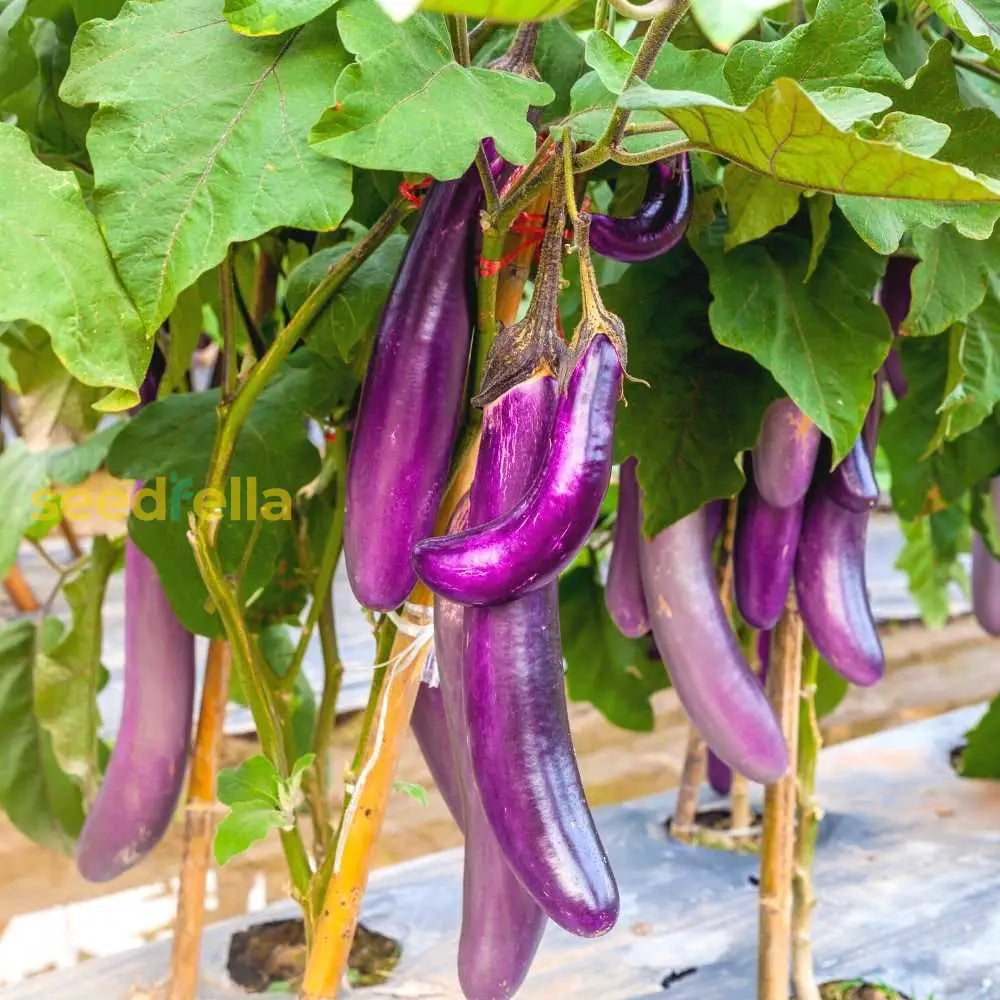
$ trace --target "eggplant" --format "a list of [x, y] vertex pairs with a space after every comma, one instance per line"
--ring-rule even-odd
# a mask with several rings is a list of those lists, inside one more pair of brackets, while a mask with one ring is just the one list
[[[419, 747], [433, 779], [457, 825], [464, 831], [464, 819], [465, 811], [462, 796], [462, 789], [454, 758], [453, 747], [448, 728], [443, 693], [440, 685], [434, 686], [425, 681], [421, 683], [411, 716], [410, 724]], [[428, 655], [428, 668], [436, 669], [436, 655], [433, 649]]]
[[425, 539], [413, 548], [413, 565], [418, 575], [436, 594], [467, 605], [494, 605], [545, 587], [567, 567], [585, 543], [596, 522], [611, 475], [614, 419], [623, 383], [623, 365], [617, 345], [604, 333], [595, 336], [575, 356], [565, 388], [561, 390], [551, 431], [551, 442], [537, 475], [518, 502], [504, 514], [454, 535]]
[[764, 500], [773, 507], [790, 507], [804, 497], [811, 481], [821, 437], [819, 429], [789, 398], [783, 398], [772, 403], [765, 413], [759, 437], [752, 453], [753, 473], [757, 489]]
[[388, 611], [401, 604], [416, 582], [409, 556], [415, 542], [431, 534], [448, 473], [463, 406], [471, 339], [473, 243], [483, 191], [475, 168], [458, 180], [434, 184], [427, 195], [382, 314], [362, 389], [348, 466], [344, 536], [345, 563], [352, 591], [363, 606]]
[[[586, 801], [572, 745], [567, 712], [559, 625], [558, 586], [553, 582], [499, 606], [465, 608], [464, 676], [468, 733], [475, 781], [486, 816], [512, 870], [548, 916], [575, 935], [592, 936], [607, 932], [618, 918], [618, 890]], [[476, 473], [470, 495], [470, 524], [487, 523], [515, 506], [545, 456], [556, 399], [555, 379], [540, 375], [513, 388], [486, 407]]]
[[[992, 636], [1000, 635], [1000, 561], [995, 558], [980, 535], [976, 532], [973, 537], [972, 550], [972, 597], [974, 613], [981, 627]], [[991, 480], [991, 495], [994, 517], [1000, 519], [1000, 477], [996, 477]]]
[[756, 629], [770, 629], [776, 625], [783, 611], [792, 577], [804, 505], [803, 500], [784, 508], [770, 506], [759, 493], [751, 476], [740, 496], [733, 555], [736, 604], [743, 618]]
[[647, 187], [643, 202], [635, 215], [625, 218], [617, 218], [595, 213], [592, 217], [590, 232], [590, 246], [602, 255], [618, 261], [631, 263], [649, 260], [669, 251], [680, 242], [684, 235], [693, 212], [694, 202], [689, 159], [687, 153], [650, 165]]
[[140, 861], [162, 838], [176, 809], [183, 784], [191, 734], [195, 685], [195, 648], [193, 635], [183, 627], [166, 598], [154, 563], [127, 537], [125, 544], [125, 640], [124, 701], [121, 724], [104, 778], [81, 832], [76, 851], [76, 867], [87, 881], [101, 882], [113, 879]]
[[733, 634], [718, 593], [705, 508], [698, 509], [640, 544], [640, 564], [653, 633], [684, 711], [712, 750], [726, 763], [753, 780], [767, 784], [780, 778], [788, 768], [787, 749], [781, 728], [758, 680], [748, 665]]
[[865, 548], [869, 511], [853, 511], [839, 503], [840, 490], [830, 474], [818, 483], [807, 500], [795, 566], [795, 581], [799, 607], [806, 631], [822, 657], [848, 681], [865, 687], [876, 683], [884, 674], [885, 660], [867, 593], [865, 563]]
[[[895, 256], [890, 257], [876, 297], [886, 314], [896, 339], [900, 336], [902, 324], [910, 309], [912, 293], [911, 286], [912, 273], [917, 263], [913, 258]], [[900, 400], [907, 394], [908, 386], [902, 364], [898, 346], [892, 346], [882, 368], [895, 399]]]
[[638, 551], [641, 529], [639, 518], [639, 496], [636, 475], [636, 459], [632, 457], [621, 463], [617, 515], [614, 532], [612, 551], [604, 594], [606, 606], [610, 617], [625, 636], [637, 638], [649, 632], [649, 618], [643, 593]]
[[711, 788], [720, 796], [728, 796], [732, 783], [732, 769], [709, 748], [707, 763], [707, 780]]
[[[830, 472], [828, 487], [832, 499], [845, 508], [857, 512], [870, 511], [878, 501], [879, 491], [863, 432], [856, 440], [851, 450], [839, 464]], [[868, 428], [868, 435], [874, 440], [877, 436], [877, 422], [874, 428]], [[869, 411], [869, 415], [877, 412], [875, 408], [880, 401], [876, 400]]]

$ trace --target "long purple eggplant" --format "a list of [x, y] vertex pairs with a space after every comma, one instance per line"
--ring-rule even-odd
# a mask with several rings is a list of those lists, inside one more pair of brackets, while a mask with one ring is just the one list
[[805, 628], [818, 651], [828, 663], [850, 682], [864, 687], [876, 683], [884, 673], [884, 656], [867, 593], [865, 565], [865, 548], [869, 511], [852, 511], [837, 501], [838, 492], [830, 475], [814, 488], [807, 501], [795, 566], [795, 580], [799, 606]]
[[650, 164], [647, 188], [643, 202], [635, 215], [623, 219], [595, 213], [592, 217], [590, 233], [590, 246], [605, 257], [624, 262], [639, 262], [652, 259], [668, 251], [678, 244], [683, 237], [692, 214], [694, 202], [688, 154]]
[[805, 495], [811, 481], [821, 437], [819, 429], [789, 398], [783, 398], [772, 403], [765, 413], [759, 437], [752, 454], [753, 471], [756, 485], [761, 497], [773, 507], [788, 507], [800, 501]]
[[770, 629], [776, 625], [783, 611], [792, 577], [803, 512], [804, 500], [783, 508], [770, 506], [760, 495], [751, 476], [739, 497], [739, 507], [733, 555], [736, 604], [744, 619], [756, 629]]
[[[610, 930], [618, 916], [618, 891], [586, 801], [572, 745], [567, 714], [559, 626], [557, 584], [551, 583], [515, 600], [493, 607], [466, 608], [464, 667], [467, 719], [475, 778], [485, 812], [510, 866], [547, 915], [572, 933], [590, 937]], [[486, 407], [479, 456], [471, 493], [470, 524], [488, 522], [513, 506], [531, 481], [532, 470], [543, 460], [550, 434], [555, 395], [554, 379], [538, 377], [514, 387]]]
[[[464, 830], [464, 818], [465, 812], [459, 775], [456, 767], [452, 743], [448, 728], [442, 687], [423, 682], [420, 686], [411, 716], [411, 726], [419, 747], [433, 779], [457, 825]], [[428, 666], [432, 659], [436, 665], [436, 653], [432, 650], [429, 654]]]
[[621, 632], [628, 637], [637, 638], [649, 632], [649, 617], [643, 592], [638, 550], [641, 533], [639, 518], [639, 490], [636, 475], [636, 458], [628, 458], [620, 467], [618, 503], [612, 550], [604, 595], [608, 613]]
[[344, 548], [347, 573], [356, 598], [370, 609], [389, 610], [401, 604], [416, 581], [409, 557], [415, 542], [431, 533], [447, 476], [463, 404], [471, 339], [473, 241], [483, 189], [474, 168], [457, 181], [437, 183], [430, 190], [383, 311], [362, 390], [348, 467]]
[[180, 624], [163, 591], [155, 565], [128, 537], [125, 543], [125, 635], [124, 700], [121, 725], [100, 790], [86, 818], [75, 853], [78, 870], [88, 881], [101, 882], [113, 879], [141, 860], [161, 840], [175, 811], [183, 783], [191, 733], [195, 675], [194, 637]]
[[[878, 499], [879, 491], [872, 464], [866, 444], [864, 432], [855, 442], [851, 450], [844, 458], [829, 474], [829, 486], [830, 496], [843, 507], [856, 512], [868, 511], [874, 507]], [[877, 437], [877, 423], [874, 431], [869, 430], [869, 435]], [[877, 411], [871, 409], [870, 415]], [[875, 400], [873, 407], [879, 403]]]
[[[900, 336], [902, 324], [910, 309], [912, 292], [911, 287], [912, 274], [917, 262], [913, 258], [895, 256], [889, 258], [885, 273], [878, 289], [877, 300], [885, 312], [896, 339]], [[899, 400], [905, 396], [908, 390], [907, 382], [902, 365], [898, 346], [893, 346], [884, 363], [883, 369], [894, 397]]]
[[750, 669], [733, 634], [719, 598], [704, 507], [673, 524], [640, 546], [643, 580], [654, 635], [683, 708], [710, 748], [726, 763], [755, 781], [769, 783], [784, 774], [789, 763], [782, 731], [760, 683]]
[[[1000, 635], [1000, 561], [994, 557], [979, 534], [975, 533], [973, 537], [972, 558], [972, 593], [973, 609], [978, 622], [985, 631], [992, 635]], [[991, 482], [991, 495], [994, 517], [1000, 520], [1000, 477], [994, 477]]]

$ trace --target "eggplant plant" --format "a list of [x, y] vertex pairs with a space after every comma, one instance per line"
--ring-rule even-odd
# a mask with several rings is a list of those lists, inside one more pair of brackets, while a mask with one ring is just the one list
[[[765, 783], [758, 1000], [820, 997], [809, 941], [815, 825], [816, 689], [830, 669], [855, 686], [877, 683], [886, 665], [865, 582], [864, 546], [882, 469], [907, 542], [899, 561], [927, 623], [941, 625], [971, 548], [973, 609], [988, 633], [1000, 632], [1000, 349], [997, 345], [1000, 193], [997, 39], [982, 32], [983, 3], [853, 0], [731, 6], [709, 0], [315, 2], [205, 0], [0, 3], [0, 222], [0, 361], [6, 438], [0, 460], [0, 569], [19, 594], [18, 554], [35, 548], [55, 575], [54, 591], [0, 630], [0, 806], [24, 833], [75, 857], [84, 877], [109, 880], [140, 861], [170, 829], [191, 760], [170, 1000], [192, 1000], [210, 845], [220, 866], [266, 836], [279, 841], [308, 945], [293, 985], [309, 1000], [335, 997], [343, 979], [403, 739], [410, 726], [466, 845], [457, 980], [471, 1000], [513, 996], [527, 978], [548, 919], [581, 938], [608, 933], [626, 899], [593, 819], [573, 747], [567, 696], [634, 730], [654, 728], [653, 693], [672, 685], [693, 727], [687, 792], [708, 774], [748, 810], [747, 780]], [[329, 755], [345, 668], [336, 630], [333, 579], [340, 562], [377, 646], [357, 745], [342, 782]], [[99, 537], [63, 561], [52, 532], [79, 516], [65, 493], [99, 468], [134, 485], [123, 546]], [[124, 547], [126, 705], [109, 756], [101, 744], [101, 604]], [[261, 753], [214, 777], [227, 701], [250, 708]], [[995, 708], [974, 748], [975, 773], [1000, 772]], [[195, 712], [195, 636], [229, 652], [214, 657]], [[315, 636], [324, 680], [315, 691], [302, 670]], [[62, 591], [73, 619], [64, 625], [51, 610]], [[779, 854], [797, 823], [795, 861]], [[228, 810], [214, 828], [213, 793]]]

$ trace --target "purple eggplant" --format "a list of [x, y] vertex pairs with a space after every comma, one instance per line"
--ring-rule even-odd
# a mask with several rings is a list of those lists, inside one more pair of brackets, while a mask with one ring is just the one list
[[643, 582], [654, 635], [679, 698], [692, 723], [722, 760], [755, 781], [766, 783], [779, 779], [788, 768], [788, 755], [783, 733], [758, 679], [751, 671], [734, 636], [719, 597], [705, 511], [703, 507], [660, 532], [654, 539], [644, 539], [640, 547]]
[[643, 593], [638, 551], [641, 532], [639, 517], [639, 495], [635, 469], [636, 459], [631, 457], [621, 464], [617, 516], [614, 532], [613, 544], [605, 590], [605, 602], [610, 617], [625, 636], [636, 638], [649, 633], [649, 618]]
[[807, 500], [795, 566], [795, 578], [799, 607], [806, 631], [822, 657], [848, 681], [864, 687], [876, 683], [884, 673], [884, 656], [867, 593], [865, 565], [865, 548], [869, 511], [852, 511], [838, 502], [839, 491], [829, 475], [817, 485]]
[[[464, 670], [468, 727], [475, 778], [485, 812], [510, 866], [547, 915], [572, 933], [592, 937], [613, 927], [619, 908], [618, 890], [587, 805], [571, 741], [566, 703], [559, 627], [557, 586], [554, 582], [507, 603], [491, 607], [466, 608]], [[532, 472], [545, 458], [556, 394], [553, 378], [537, 377], [510, 390], [486, 407], [478, 462], [471, 492], [470, 525], [489, 521], [513, 507], [531, 481]]]
[[903, 369], [901, 356], [898, 347], [894, 346], [890, 351], [883, 365], [883, 369], [887, 381], [894, 397], [898, 401], [904, 398], [908, 391], [908, 383]]
[[79, 872], [89, 881], [102, 882], [115, 878], [142, 859], [161, 840], [175, 811], [182, 788], [190, 742], [194, 699], [195, 669], [194, 637], [179, 622], [165, 595], [154, 563], [127, 537], [125, 544], [125, 640], [124, 701], [121, 725], [100, 790], [88, 814], [77, 846], [76, 861]]
[[[898, 338], [901, 332], [902, 324], [908, 314], [911, 303], [911, 278], [917, 261], [910, 257], [890, 257], [876, 297], [886, 314], [894, 334]], [[893, 395], [898, 401], [906, 395], [908, 388], [898, 346], [893, 346], [884, 362], [883, 369]]]
[[740, 498], [733, 557], [736, 603], [744, 619], [756, 629], [770, 629], [776, 625], [784, 608], [793, 571], [802, 517], [804, 500], [783, 508], [770, 506], [760, 495], [752, 478], [748, 479]]
[[614, 418], [622, 387], [623, 369], [617, 346], [606, 336], [598, 333], [577, 357], [566, 385], [560, 395], [551, 432], [551, 444], [536, 477], [519, 502], [501, 516], [455, 535], [426, 539], [414, 548], [413, 563], [418, 575], [435, 593], [467, 605], [489, 605], [504, 602], [546, 586], [572, 561], [594, 528], [611, 475]]
[[449, 469], [464, 398], [472, 323], [472, 274], [473, 242], [483, 190], [475, 169], [456, 181], [435, 184], [430, 190], [383, 311], [362, 390], [348, 467], [344, 545], [346, 568], [355, 597], [366, 607], [390, 611], [401, 603], [416, 582], [409, 558], [414, 543], [431, 533]]
[[[863, 433], [855, 442], [851, 450], [839, 464], [830, 472], [828, 486], [830, 496], [839, 504], [849, 510], [860, 512], [871, 510], [878, 500], [879, 490]], [[873, 437], [877, 436], [877, 424], [874, 431], [869, 430], [869, 434]]]
[[614, 260], [631, 263], [650, 260], [672, 249], [683, 238], [693, 211], [694, 202], [688, 154], [650, 164], [648, 184], [644, 200], [636, 214], [626, 218], [617, 218], [599, 214], [593, 214], [590, 232], [590, 244], [595, 251]]
[[[464, 830], [464, 808], [460, 778], [457, 772], [445, 711], [444, 696], [440, 686], [433, 686], [425, 682], [420, 686], [411, 717], [411, 726], [419, 747], [433, 779], [457, 825]], [[429, 654], [428, 666], [437, 660], [433, 649]]]
[[[972, 593], [973, 609], [978, 622], [985, 631], [992, 635], [1000, 635], [1000, 561], [995, 558], [980, 535], [976, 533], [973, 537], [972, 558]], [[991, 495], [994, 517], [1000, 520], [1000, 477], [996, 477], [991, 480]]]
[[711, 788], [720, 796], [728, 796], [732, 783], [732, 769], [709, 748], [707, 763], [707, 780]]
[[773, 507], [790, 507], [804, 497], [811, 481], [821, 437], [819, 429], [789, 398], [783, 398], [772, 403], [765, 413], [760, 434], [752, 456], [754, 479], [761, 497]]

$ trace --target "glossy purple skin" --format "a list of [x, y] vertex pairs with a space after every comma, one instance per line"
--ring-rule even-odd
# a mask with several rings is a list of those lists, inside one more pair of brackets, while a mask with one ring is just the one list
[[591, 534], [610, 480], [615, 413], [621, 393], [623, 369], [616, 349], [605, 335], [598, 335], [591, 341], [576, 364], [559, 398], [549, 437], [551, 443], [533, 481], [513, 507], [485, 523], [455, 535], [427, 539], [414, 547], [413, 564], [419, 576], [435, 593], [467, 605], [494, 605], [544, 587], [568, 566]]
[[728, 796], [732, 783], [732, 769], [711, 750], [708, 751], [707, 772], [708, 785], [718, 794], [722, 796]]
[[792, 576], [803, 511], [804, 500], [785, 508], [772, 507], [760, 496], [753, 482], [749, 479], [740, 497], [733, 556], [736, 603], [744, 619], [756, 629], [770, 629], [776, 625], [784, 608]]
[[913, 270], [918, 262], [912, 258], [895, 256], [889, 258], [885, 272], [876, 297], [886, 314], [894, 334], [899, 335], [903, 323], [910, 309], [911, 303], [911, 282]]
[[837, 467], [833, 469], [829, 476], [828, 485], [829, 495], [839, 504], [849, 510], [856, 512], [870, 511], [877, 502], [879, 494], [878, 486], [863, 436], [859, 436], [851, 450]]
[[[1000, 561], [993, 556], [980, 535], [976, 533], [973, 537], [972, 558], [972, 595], [973, 609], [978, 622], [987, 633], [995, 636], [1000, 634]], [[991, 496], [995, 518], [1000, 518], [1000, 476], [991, 480]]]
[[759, 682], [750, 669], [732, 631], [719, 598], [703, 507], [665, 529], [651, 540], [644, 539], [640, 549], [644, 585], [655, 638], [683, 708], [706, 742], [723, 761], [753, 780], [768, 784], [782, 776], [788, 767], [787, 750], [780, 726]]
[[643, 202], [635, 215], [625, 218], [617, 218], [597, 213], [591, 215], [590, 240], [591, 249], [614, 260], [631, 263], [649, 260], [669, 251], [679, 243], [684, 235], [693, 212], [694, 202], [688, 154], [668, 160], [664, 160], [650, 165], [647, 189]]
[[898, 400], [902, 399], [910, 390], [910, 385], [906, 378], [906, 374], [903, 370], [903, 360], [900, 356], [898, 347], [893, 347], [881, 366], [893, 395]]
[[[418, 745], [436, 786], [460, 829], [464, 829], [464, 809], [460, 779], [456, 768], [446, 715], [443, 692], [440, 686], [434, 687], [422, 682], [415, 702], [410, 722]], [[430, 657], [435, 657], [435, 653], [431, 650]]]
[[636, 458], [630, 458], [621, 464], [617, 516], [614, 532], [612, 551], [604, 594], [607, 611], [618, 628], [626, 637], [637, 638], [649, 632], [649, 618], [643, 593], [638, 551], [641, 534], [639, 507], [639, 491], [636, 475]]
[[370, 609], [391, 610], [400, 604], [416, 582], [409, 558], [415, 542], [431, 534], [446, 480], [463, 404], [472, 324], [472, 245], [482, 193], [478, 175], [474, 169], [457, 181], [437, 183], [430, 189], [384, 309], [363, 386], [349, 459], [344, 537], [346, 570], [356, 598]]
[[125, 643], [124, 700], [121, 725], [100, 790], [86, 818], [76, 849], [76, 864], [82, 876], [91, 882], [111, 880], [139, 862], [162, 838], [174, 814], [183, 785], [191, 735], [195, 679], [195, 638], [179, 622], [165, 595], [154, 564], [128, 537], [125, 544]]
[[765, 413], [760, 434], [752, 454], [754, 478], [758, 491], [767, 503], [775, 507], [790, 507], [803, 498], [811, 482], [821, 435], [815, 424], [787, 397], [772, 403]]
[[[475, 779], [486, 815], [513, 871], [549, 917], [574, 934], [588, 937], [608, 931], [617, 919], [619, 904], [617, 888], [586, 802], [572, 744], [567, 713], [559, 627], [557, 584], [553, 583], [510, 602], [494, 607], [468, 607], [465, 612], [464, 672], [468, 726]], [[556, 402], [553, 379], [534, 379], [513, 388], [485, 408], [479, 456], [470, 498], [470, 524], [475, 525], [499, 516], [516, 504], [545, 455], [551, 432], [551, 415]]]
[[865, 545], [869, 513], [851, 511], [838, 503], [828, 478], [816, 488], [807, 501], [795, 566], [795, 581], [799, 607], [806, 631], [822, 657], [851, 683], [866, 687], [876, 683], [884, 673], [884, 656], [868, 598], [865, 567]]

